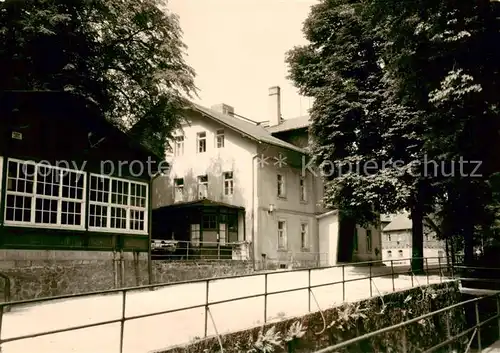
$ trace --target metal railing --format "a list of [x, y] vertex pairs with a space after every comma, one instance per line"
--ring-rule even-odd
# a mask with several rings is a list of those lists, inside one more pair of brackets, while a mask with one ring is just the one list
[[[498, 330], [498, 334], [500, 338], [500, 293], [490, 295], [472, 299], [455, 304], [405, 321], [401, 323], [374, 331], [360, 336], [328, 347], [320, 350], [315, 351], [315, 353], [332, 353], [336, 352], [340, 349], [344, 348], [379, 335], [385, 334], [395, 330], [403, 329], [409, 325], [420, 322], [422, 320], [428, 319], [440, 314], [447, 313], [454, 309], [461, 308], [470, 304], [474, 304], [475, 322], [473, 326], [468, 328], [430, 348], [422, 352], [431, 353], [442, 347], [448, 346], [465, 336], [472, 333], [467, 346], [465, 353], [469, 353], [473, 339], [477, 336], [478, 352], [482, 352], [481, 339], [481, 328], [493, 321], [497, 319]], [[496, 314], [483, 321], [480, 320], [479, 302], [490, 298], [496, 298], [497, 306]], [[403, 353], [407, 352], [406, 348], [403, 344]]]
[[[158, 239], [152, 239], [152, 256], [153, 260], [177, 261], [218, 260], [250, 260], [250, 248], [248, 242], [206, 241], [189, 241]], [[258, 263], [260, 269], [276, 269], [282, 267], [304, 268], [305, 267], [318, 267], [329, 264], [329, 254], [309, 251], [284, 251], [281, 256], [274, 258], [270, 258], [262, 254], [261, 258], [255, 260], [254, 262]]]
[[[313, 289], [323, 287], [342, 284], [342, 302], [346, 301], [346, 283], [368, 280], [370, 284], [369, 291], [369, 297], [373, 297], [373, 286], [378, 290], [372, 279], [386, 277], [392, 277], [392, 292], [396, 291], [395, 280], [398, 275], [411, 275], [411, 287], [415, 286], [413, 273], [405, 266], [394, 266], [395, 259], [388, 261], [369, 261], [318, 268], [284, 270], [246, 275], [230, 276], [181, 282], [158, 284], [77, 294], [0, 303], [0, 348], [5, 343], [66, 332], [112, 324], [120, 323], [120, 335], [119, 352], [123, 353], [124, 331], [125, 322], [138, 319], [184, 311], [199, 308], [204, 308], [204, 337], [207, 337], [209, 318], [214, 322], [209, 308], [214, 305], [255, 298], [264, 297], [264, 323], [267, 323], [268, 296], [273, 295], [308, 290], [308, 311], [311, 312], [311, 299], [316, 300]], [[121, 293], [122, 301], [120, 318], [53, 330], [43, 331], [32, 334], [24, 335], [2, 339], [2, 321], [5, 306], [13, 309], [17, 307], [59, 300], [80, 298], [108, 294], [115, 294]], [[205, 301], [199, 304], [168, 310], [164, 310], [145, 314], [126, 316], [127, 294], [131, 292], [189, 284], [205, 282]], [[264, 292], [252, 295], [236, 297], [224, 300], [209, 301], [210, 283], [228, 279], [257, 277], [255, 276], [264, 276]], [[291, 272], [308, 273], [308, 285], [277, 291], [268, 291], [269, 277]], [[424, 261], [427, 284], [429, 284], [430, 271], [437, 270], [440, 282], [447, 278], [443, 270], [449, 267], [446, 258], [440, 257], [419, 258]], [[311, 283], [311, 273], [340, 267], [342, 280], [313, 285]], [[369, 275], [365, 277], [346, 279], [346, 268], [355, 266], [369, 266]], [[373, 274], [373, 268], [385, 268], [382, 274]], [[390, 266], [385, 266], [375, 267], [381, 264], [390, 264]], [[417, 281], [417, 287], [421, 284]], [[410, 259], [398, 259], [402, 260], [412, 260]]]
[[[451, 310], [464, 307], [470, 304], [474, 304], [474, 310], [475, 322], [473, 326], [466, 329], [451, 337], [449, 333], [447, 339], [423, 351], [425, 353], [431, 353], [442, 347], [448, 346], [465, 336], [472, 333], [467, 345], [465, 353], [469, 353], [474, 338], [476, 338], [479, 353], [482, 351], [482, 345], [481, 328], [493, 321], [497, 319], [497, 327], [498, 339], [500, 339], [500, 280], [486, 274], [495, 271], [500, 271], [500, 268], [456, 265], [453, 267], [452, 276], [463, 284], [469, 282], [479, 283], [482, 282], [489, 288], [477, 288], [475, 284], [473, 290], [480, 293], [482, 289], [498, 291], [496, 293], [490, 294], [458, 303], [405, 321], [401, 323], [386, 327], [360, 336], [328, 347], [317, 351], [314, 353], [332, 353], [336, 352], [340, 349], [345, 348], [368, 339], [397, 330], [403, 329], [410, 325], [435, 316], [441, 314], [450, 312]], [[482, 321], [480, 319], [479, 302], [492, 298], [496, 299], [496, 314]], [[407, 346], [403, 345], [403, 353], [407, 353]], [[498, 284], [497, 288], [492, 288], [491, 284]], [[448, 316], [447, 324], [448, 332], [450, 325]]]

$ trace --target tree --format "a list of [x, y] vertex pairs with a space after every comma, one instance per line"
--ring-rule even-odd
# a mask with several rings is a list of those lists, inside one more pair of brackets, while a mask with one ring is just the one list
[[[498, 132], [500, 127], [498, 117], [499, 52], [490, 44], [500, 40], [498, 3], [489, 1], [461, 2], [443, 1], [388, 1], [374, 0], [367, 3], [366, 11], [371, 17], [372, 26], [384, 35], [386, 71], [392, 81], [395, 92], [400, 102], [422, 112], [418, 125], [426, 127], [421, 136], [427, 159], [439, 162], [441, 168], [429, 178], [434, 188], [438, 190], [438, 206], [443, 217], [445, 237], [459, 237], [464, 240], [465, 262], [471, 263], [478, 228], [483, 231], [492, 225], [497, 202], [491, 179], [499, 169], [498, 158], [491, 153], [498, 148]], [[474, 161], [481, 161], [480, 169], [476, 170]], [[458, 160], [466, 161], [466, 165], [457, 165]]]
[[53, 0], [28, 0], [24, 1], [6, 0], [0, 6], [0, 77], [0, 90], [59, 90], [72, 91], [97, 103], [106, 117], [122, 129], [148, 145], [159, 155], [163, 156], [167, 139], [182, 119], [181, 111], [186, 106], [187, 100], [196, 90], [194, 83], [194, 71], [183, 61], [184, 46], [177, 16], [169, 12], [162, 0], [77, 0], [73, 1]]
[[[290, 77], [298, 88], [301, 94], [315, 98], [311, 112], [311, 134], [315, 137], [312, 150], [318, 165], [334, 164], [333, 169], [324, 170], [328, 187], [325, 199], [326, 206], [339, 208], [343, 216], [362, 224], [378, 222], [378, 214], [395, 212], [405, 208], [410, 208], [414, 226], [413, 238], [413, 258], [423, 258], [423, 217], [426, 211], [424, 207], [430, 196], [423, 194], [422, 180], [419, 175], [421, 152], [422, 142], [419, 133], [422, 128], [417, 124], [419, 112], [408, 108], [395, 99], [390, 80], [386, 76], [382, 53], [384, 37], [370, 26], [364, 17], [363, 2], [344, 0], [325, 0], [314, 6], [304, 25], [304, 34], [310, 44], [295, 48], [288, 53], [287, 61], [290, 66]], [[411, 262], [415, 271], [423, 269], [423, 259]]]

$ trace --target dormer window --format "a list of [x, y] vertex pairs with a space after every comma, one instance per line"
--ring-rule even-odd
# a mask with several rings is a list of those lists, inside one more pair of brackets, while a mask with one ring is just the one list
[[197, 135], [197, 151], [198, 153], [202, 153], [206, 152], [206, 132], [199, 132]]

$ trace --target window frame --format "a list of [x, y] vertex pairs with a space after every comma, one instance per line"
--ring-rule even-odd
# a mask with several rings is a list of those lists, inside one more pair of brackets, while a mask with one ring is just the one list
[[[180, 202], [184, 200], [185, 193], [185, 189], [184, 178], [174, 178], [173, 182], [174, 184], [174, 202]], [[177, 198], [178, 193], [179, 189], [181, 192], [181, 198], [179, 201]], [[178, 184], [177, 182], [182, 180], [182, 184]]]
[[300, 202], [305, 203], [307, 203], [308, 199], [307, 190], [306, 178], [302, 177], [300, 177], [299, 182], [299, 196]]
[[[197, 135], [196, 144], [196, 152], [199, 153], [206, 153], [207, 151], [207, 132], [205, 131], [199, 131], [201, 132], [197, 132], [196, 137]], [[203, 152], [201, 149], [202, 144], [201, 144], [203, 141]]]
[[[197, 178], [197, 198], [200, 199], [204, 198], [208, 198], [208, 175], [206, 174], [204, 175], [198, 175]], [[200, 188], [201, 186], [205, 186], [205, 194], [204, 196], [200, 196]], [[207, 180], [203, 182], [202, 183], [201, 178], [205, 177], [206, 179]]]
[[[277, 185], [277, 196], [280, 198], [286, 198], [286, 179], [284, 174], [277, 174], [276, 180], [277, 182], [276, 187]], [[282, 192], [280, 194], [280, 184]], [[280, 179], [281, 176], [281, 181]]]
[[[277, 229], [278, 241], [277, 246], [278, 244], [278, 250], [288, 250], [287, 228], [287, 221], [283, 219], [279, 219], [277, 222]], [[282, 229], [280, 229], [280, 223], [284, 224]], [[280, 239], [284, 239], [283, 243], [282, 245]], [[282, 232], [282, 237], [280, 233], [280, 232]]]
[[[5, 175], [6, 181], [6, 188], [4, 196], [4, 213], [2, 221], [5, 226], [48, 229], [73, 230], [79, 230], [84, 231], [86, 228], [87, 207], [86, 200], [88, 188], [87, 172], [80, 170], [49, 165], [30, 160], [24, 160], [16, 158], [11, 158], [5, 157], [7, 160], [7, 167], [5, 171], [3, 169], [3, 157], [2, 160], [2, 171]], [[62, 196], [64, 184], [63, 183], [64, 178], [60, 176], [59, 187], [59, 196], [43, 195], [37, 193], [38, 171], [39, 167], [49, 168], [57, 171], [75, 173], [83, 176], [82, 199], [76, 199]], [[33, 191], [30, 193], [8, 190], [8, 180], [9, 176], [8, 171], [10, 162], [18, 163], [18, 167], [27, 164], [34, 166], [33, 187]], [[9, 195], [25, 197], [31, 197], [30, 222], [7, 220], [7, 200]], [[57, 219], [57, 224], [39, 223], [35, 222], [37, 209], [36, 205], [37, 199], [57, 201], [57, 211], [56, 215]], [[80, 216], [81, 225], [61, 224], [62, 208], [62, 201], [77, 203], [81, 206]]]
[[[145, 182], [114, 177], [93, 173], [89, 173], [89, 184], [92, 177], [95, 177], [103, 179], [109, 179], [108, 202], [95, 201], [91, 201], [90, 196], [91, 189], [89, 185], [88, 192], [88, 210], [87, 214], [88, 224], [88, 230], [93, 232], [114, 233], [144, 235], [148, 235], [149, 223], [149, 184]], [[114, 181], [123, 182], [128, 183], [127, 205], [118, 204], [109, 202], [112, 196], [112, 182]], [[90, 226], [90, 220], [91, 214], [90, 209], [91, 205], [102, 206], [107, 206], [106, 217], [106, 227], [102, 227]], [[126, 229], [120, 228], [111, 228], [111, 207], [122, 208], [126, 208]], [[144, 208], [137, 206], [131, 206], [131, 185], [133, 184], [145, 186], [145, 206]], [[144, 211], [144, 230], [136, 230], [130, 229], [131, 213], [132, 210], [140, 211]]]
[[304, 250], [309, 250], [310, 248], [310, 241], [309, 222], [307, 221], [301, 221], [300, 226], [300, 231], [301, 249]]
[[175, 157], [179, 157], [184, 155], [184, 151], [185, 139], [183, 135], [178, 135], [174, 137], [174, 155]]
[[[234, 174], [232, 171], [228, 171], [223, 173], [223, 193], [225, 197], [228, 197], [233, 196], [234, 192]], [[230, 174], [230, 177], [227, 176]], [[229, 193], [227, 192], [230, 191]]]
[[215, 146], [217, 149], [224, 148], [225, 148], [225, 131], [222, 127], [222, 129], [218, 129], [216, 130], [215, 139]]
[[[201, 247], [201, 225], [198, 223], [191, 223], [190, 226], [190, 235], [189, 246], [197, 248]], [[193, 236], [193, 234], [197, 234], [197, 237]]]

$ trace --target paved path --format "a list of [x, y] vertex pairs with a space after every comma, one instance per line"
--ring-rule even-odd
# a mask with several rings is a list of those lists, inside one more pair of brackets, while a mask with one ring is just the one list
[[[122, 295], [113, 295], [86, 297], [63, 301], [55, 301], [16, 310], [3, 316], [2, 339], [17, 336], [116, 319], [121, 318]], [[128, 321], [124, 329], [124, 353], [144, 353], [188, 342], [195, 338], [204, 336], [205, 314], [204, 307]], [[48, 353], [119, 353], [120, 324], [111, 324], [81, 330], [6, 343], [2, 345], [2, 353], [23, 353], [27, 352]], [[154, 291], [131, 292], [126, 299], [126, 316], [131, 316], [181, 308], [205, 303], [206, 284], [202, 282], [168, 286]], [[264, 296], [209, 306], [219, 333], [225, 333], [255, 326], [263, 323]], [[264, 275], [229, 279], [210, 280], [209, 302], [264, 293]], [[267, 296], [267, 321], [306, 314], [308, 310], [309, 296], [307, 289], [283, 294], [271, 294]], [[268, 292], [297, 288], [308, 287], [308, 271], [268, 274]], [[311, 311], [324, 310], [343, 302], [343, 287], [341, 283], [312, 289], [318, 304], [311, 298]], [[370, 282], [366, 279], [345, 283], [345, 301], [355, 301], [368, 298], [370, 293]], [[311, 286], [334, 282], [342, 279], [341, 268], [317, 269], [311, 272]], [[373, 279], [372, 292], [374, 296], [392, 292], [394, 283], [390, 277]], [[412, 288], [411, 276], [400, 276], [394, 280], [395, 290]], [[362, 278], [366, 275], [347, 270], [345, 275], [346, 279]], [[427, 284], [427, 277], [414, 277], [413, 286]], [[208, 336], [216, 333], [210, 319], [208, 323]], [[429, 283], [441, 283], [439, 276], [429, 276]]]

